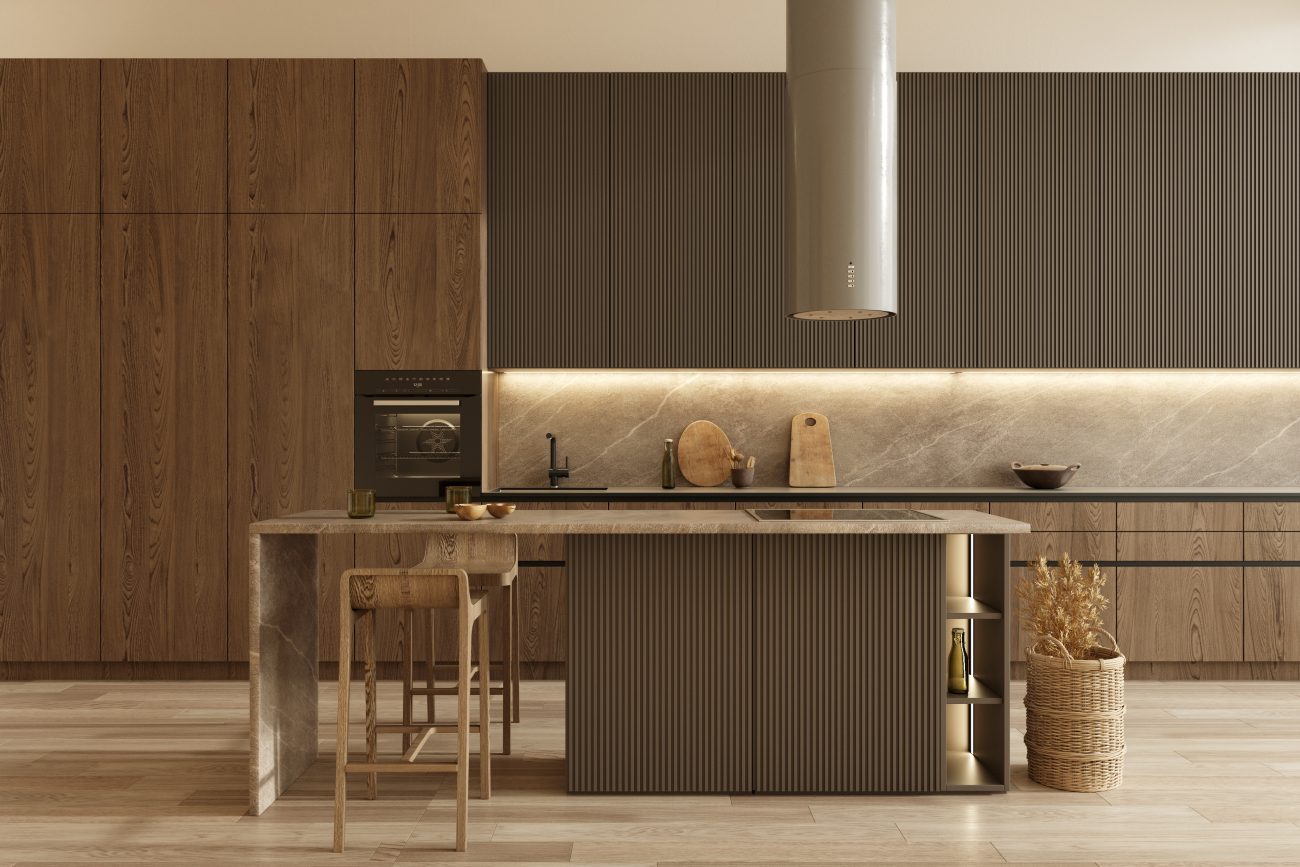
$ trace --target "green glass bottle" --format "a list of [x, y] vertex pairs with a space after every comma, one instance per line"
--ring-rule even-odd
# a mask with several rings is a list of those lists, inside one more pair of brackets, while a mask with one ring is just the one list
[[665, 440], [664, 449], [661, 462], [661, 484], [663, 489], [671, 489], [675, 488], [675, 476], [673, 446], [673, 440], [670, 438]]
[[968, 694], [969, 686], [968, 667], [964, 628], [952, 628], [952, 644], [948, 658], [948, 693], [963, 695]]

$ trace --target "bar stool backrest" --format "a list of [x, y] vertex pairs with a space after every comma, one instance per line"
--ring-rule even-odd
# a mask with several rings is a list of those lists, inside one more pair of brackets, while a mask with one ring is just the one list
[[468, 575], [463, 569], [449, 568], [426, 568], [422, 566], [415, 569], [376, 570], [374, 574], [351, 574], [348, 591], [352, 610], [363, 610], [390, 608], [399, 609], [468, 609], [470, 601]]

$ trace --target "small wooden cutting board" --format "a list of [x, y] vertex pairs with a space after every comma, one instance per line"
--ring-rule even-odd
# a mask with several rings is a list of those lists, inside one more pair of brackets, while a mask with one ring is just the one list
[[683, 477], [694, 486], [718, 486], [730, 477], [732, 446], [725, 433], [712, 421], [698, 420], [689, 424], [681, 434], [678, 444], [678, 464]]
[[789, 486], [794, 487], [833, 487], [837, 484], [830, 433], [829, 422], [824, 415], [812, 412], [796, 414], [792, 419], [789, 468]]

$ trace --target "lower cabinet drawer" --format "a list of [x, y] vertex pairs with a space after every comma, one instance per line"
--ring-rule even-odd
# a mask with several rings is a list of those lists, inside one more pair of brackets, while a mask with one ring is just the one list
[[1182, 565], [1176, 566], [1125, 567], [1116, 570], [1118, 640], [1122, 649], [1132, 661], [1243, 661], [1243, 595], [1244, 569], [1240, 567]]
[[1247, 661], [1300, 661], [1300, 567], [1246, 567], [1245, 572], [1245, 652]]
[[[1063, 552], [1086, 565], [1097, 560], [1115, 560], [1115, 534], [1111, 532], [1036, 532], [1026, 535], [1007, 535], [1008, 560], [1012, 563], [1034, 561], [1041, 555], [1056, 561]], [[1022, 579], [1032, 575], [1032, 566], [1012, 566], [1008, 572], [1011, 614], [1008, 629], [1012, 644], [1012, 659], [1019, 662], [1025, 660], [1025, 650], [1035, 638], [1022, 626], [1019, 615], [1019, 601], [1016, 589]], [[1102, 567], [1108, 578], [1105, 592], [1110, 604], [1103, 613], [1103, 622], [1106, 629], [1114, 634], [1116, 627], [1114, 569]]]

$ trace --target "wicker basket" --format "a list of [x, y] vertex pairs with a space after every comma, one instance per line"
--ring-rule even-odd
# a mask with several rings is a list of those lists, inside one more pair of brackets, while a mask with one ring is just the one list
[[1124, 729], [1124, 657], [1110, 632], [1098, 630], [1110, 639], [1113, 649], [1095, 646], [1089, 659], [1074, 659], [1060, 642], [1048, 636], [1042, 639], [1056, 644], [1064, 656], [1049, 656], [1027, 649], [1026, 730], [1024, 739], [1028, 753], [1029, 778], [1040, 784], [1065, 791], [1094, 792], [1113, 789], [1121, 785], [1125, 752]]

